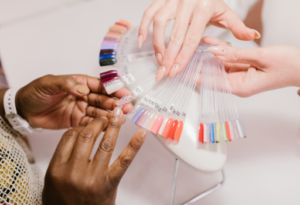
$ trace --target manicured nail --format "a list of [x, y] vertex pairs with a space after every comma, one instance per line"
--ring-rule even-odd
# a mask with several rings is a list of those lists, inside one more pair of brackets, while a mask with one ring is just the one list
[[74, 128], [72, 127], [67, 128], [70, 130]]
[[90, 90], [85, 86], [83, 85], [79, 85], [76, 87], [76, 91], [81, 94], [85, 94], [89, 93]]
[[175, 64], [172, 68], [169, 75], [169, 78], [173, 78], [177, 73], [179, 69], [180, 65], [179, 67], [179, 64]]
[[143, 36], [141, 35], [139, 35], [138, 40], [138, 48], [141, 49], [142, 47], [143, 40]]
[[147, 131], [145, 130], [140, 130], [139, 135], [138, 134], [139, 138], [144, 139], [147, 133]]
[[214, 46], [213, 47], [209, 47], [208, 50], [210, 52], [214, 54], [214, 55], [223, 56], [226, 54], [226, 49], [224, 47]]
[[156, 82], [158, 82], [163, 78], [166, 71], [166, 67], [165, 66], [161, 66], [156, 76]]
[[159, 53], [157, 53], [156, 56], [157, 61], [160, 65], [162, 62], [162, 55]]
[[128, 94], [130, 95], [126, 95], [119, 100], [118, 99], [117, 106], [121, 108], [125, 106], [126, 105], [131, 102], [134, 96], [133, 94]]
[[260, 39], [261, 38], [261, 34], [257, 31], [258, 30], [252, 29], [255, 33], [255, 39]]
[[121, 113], [121, 108], [119, 107], [115, 107], [113, 111], [114, 118], [115, 117], [119, 117]]

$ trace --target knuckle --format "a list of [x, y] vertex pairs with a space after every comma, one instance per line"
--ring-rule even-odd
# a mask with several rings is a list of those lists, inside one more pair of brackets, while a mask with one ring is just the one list
[[198, 43], [197, 33], [194, 31], [191, 32], [191, 33], [187, 35], [185, 41], [185, 45], [190, 46], [196, 47], [197, 46], [199, 42]]
[[234, 51], [233, 50], [232, 56], [232, 60], [236, 62], [240, 62], [239, 61], [243, 59], [241, 59], [242, 53], [242, 51], [238, 49]]
[[132, 141], [131, 143], [130, 141], [130, 145], [131, 149], [135, 151], [136, 152], [138, 152], [139, 148], [140, 150], [141, 144], [140, 143], [136, 141]]
[[120, 165], [123, 169], [127, 169], [131, 164], [132, 163], [132, 159], [131, 155], [127, 155], [123, 157], [122, 157], [120, 161]]
[[60, 172], [58, 172], [55, 168], [51, 167], [48, 168], [50, 169], [48, 169], [45, 177], [45, 181], [48, 182], [60, 182], [61, 178], [61, 176]]
[[113, 144], [111, 140], [109, 139], [104, 139], [100, 145], [100, 146], [99, 148], [104, 151], [107, 152], [112, 152], [113, 150]]
[[97, 108], [92, 108], [92, 117], [95, 118], [97, 117]]
[[82, 130], [79, 134], [78, 138], [84, 142], [86, 142], [90, 141], [93, 135], [93, 131], [91, 130], [84, 129], [86, 130]]
[[78, 134], [78, 131], [73, 129], [69, 129], [71, 130], [68, 130], [64, 133], [63, 138], [67, 139], [65, 140], [70, 140], [71, 139]]
[[181, 33], [180, 29], [175, 28], [172, 32], [171, 34], [170, 41], [177, 43], [181, 41]]
[[102, 105], [101, 100], [101, 96], [96, 96], [95, 101], [95, 106], [97, 107], [101, 107], [101, 103]]
[[120, 125], [119, 121], [115, 120], [116, 121], [111, 121], [109, 122], [109, 126], [113, 128], [119, 128], [120, 126]]
[[160, 24], [163, 20], [162, 16], [160, 15], [155, 15], [153, 19], [153, 23], [156, 24]]

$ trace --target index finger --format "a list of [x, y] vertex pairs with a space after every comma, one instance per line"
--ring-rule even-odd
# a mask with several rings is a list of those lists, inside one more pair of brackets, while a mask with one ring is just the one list
[[116, 142], [123, 119], [123, 114], [122, 110], [118, 107], [116, 107], [113, 112], [111, 117], [110, 117], [106, 131], [100, 143], [96, 153], [93, 160], [94, 167], [98, 170], [98, 169], [105, 170], [107, 169], [113, 152], [115, 147]]

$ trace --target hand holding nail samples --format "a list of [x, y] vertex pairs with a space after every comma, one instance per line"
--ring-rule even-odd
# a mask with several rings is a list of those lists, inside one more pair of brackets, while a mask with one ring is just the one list
[[[188, 1], [178, 0], [155, 0], [145, 12], [142, 19], [139, 29], [138, 45], [140, 48], [145, 41], [146, 41], [151, 23], [153, 21], [153, 44], [157, 60], [161, 67], [158, 72], [156, 82], [169, 75], [172, 78], [184, 69], [197, 48], [199, 44], [206, 25], [209, 23], [222, 28], [227, 28], [233, 33], [235, 37], [241, 40], [252, 40], [256, 38], [260, 38], [260, 34], [256, 31], [245, 26], [236, 13], [231, 9], [221, 0], [192, 0]], [[172, 18], [176, 20], [170, 38], [166, 52], [164, 43], [165, 35], [165, 28]]]
[[250, 49], [244, 49], [225, 46], [228, 45], [216, 38], [208, 37], [203, 38], [203, 42], [210, 44], [218, 44], [221, 46], [211, 47], [208, 50], [224, 62], [224, 65], [227, 73], [227, 77], [231, 86], [232, 93], [242, 97], [246, 97], [266, 91], [291, 86], [295, 86], [300, 87], [300, 49], [296, 47], [283, 45], [263, 47], [264, 48]]
[[[19, 90], [16, 96], [16, 106], [19, 114], [29, 122], [31, 126], [49, 129], [59, 129], [86, 125], [95, 118], [105, 117], [109, 117], [111, 113], [107, 110], [112, 110], [116, 107], [121, 107], [125, 114], [130, 111], [132, 107], [130, 103], [132, 96], [131, 92], [124, 88], [120, 88], [111, 95], [108, 95], [104, 87], [103, 82], [98, 78], [81, 75], [70, 75], [58, 76], [48, 75], [35, 80]], [[122, 100], [115, 99], [117, 98]]]

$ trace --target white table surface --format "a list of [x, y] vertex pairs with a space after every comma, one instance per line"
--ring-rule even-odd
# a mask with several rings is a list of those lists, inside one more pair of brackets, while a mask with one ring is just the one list
[[[148, 0], [121, 0], [103, 0], [97, 1], [76, 1], [72, 4], [65, 5], [61, 2], [55, 1], [46, 6], [36, 3], [32, 3], [32, 11], [23, 11], [23, 15], [4, 15], [0, 24], [0, 56], [11, 87], [22, 86], [34, 79], [46, 74], [60, 74], [79, 73], [98, 76], [99, 71], [98, 56], [101, 40], [110, 25], [121, 18], [127, 19], [134, 24], [138, 24], [144, 10], [152, 2]], [[296, 88], [286, 88], [257, 95], [247, 99], [235, 98], [239, 113], [245, 125], [249, 137], [245, 140], [241, 140], [228, 144], [228, 160], [225, 167], [226, 179], [224, 187], [212, 194], [195, 203], [211, 205], [220, 204], [252, 204], [299, 204], [298, 190], [300, 189], [300, 161], [300, 148], [296, 138], [300, 123], [300, 97], [296, 95]], [[174, 158], [161, 146], [153, 136], [148, 135], [148, 139], [121, 182], [118, 193], [117, 204], [128, 205], [168, 204], [170, 193], [174, 162]], [[208, 175], [200, 174], [181, 164], [179, 169], [178, 182], [175, 202], [179, 204], [216, 183], [220, 180], [220, 174], [218, 173]], [[41, 133], [36, 133], [29, 137], [38, 164], [45, 171], [63, 131], [45, 131]], [[117, 157], [128, 142], [130, 138], [137, 129], [132, 123], [126, 122], [122, 129], [113, 158]], [[228, 33], [223, 35], [223, 39], [231, 41], [234, 45], [242, 47], [253, 47], [253, 45], [237, 42]], [[22, 10], [22, 7], [8, 5], [7, 9]], [[8, 1], [0, 0], [0, 7], [4, 10], [1, 6]], [[29, 16], [24, 20], [17, 20], [24, 15]]]

